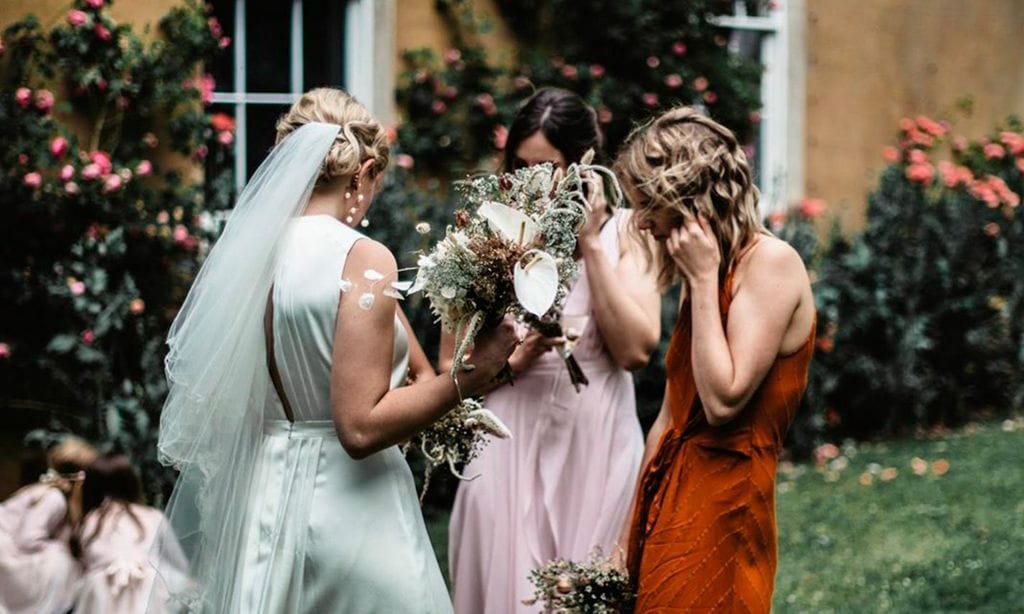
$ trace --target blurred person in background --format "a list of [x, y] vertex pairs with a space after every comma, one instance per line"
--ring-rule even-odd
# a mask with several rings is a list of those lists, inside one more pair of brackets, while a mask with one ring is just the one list
[[[155, 569], [149, 562], [155, 539], [166, 522], [162, 511], [143, 504], [140, 478], [128, 457], [122, 454], [109, 454], [98, 457], [87, 469], [82, 489], [82, 519], [71, 537], [72, 550], [82, 563], [83, 573], [74, 608], [76, 614], [131, 614], [163, 611], [159, 605], [165, 603], [165, 595], [152, 601], [158, 607], [147, 609], [152, 588], [164, 585], [154, 583]], [[168, 560], [161, 561], [160, 570], [168, 583], [177, 584], [184, 580], [188, 564], [180, 548], [169, 548], [166, 541], [160, 553]], [[177, 578], [165, 577], [176, 572]]]
[[8, 613], [45, 614], [67, 612], [73, 604], [76, 586], [80, 576], [80, 567], [72, 555], [68, 541], [73, 529], [80, 519], [83, 470], [97, 458], [96, 450], [81, 439], [69, 436], [51, 449], [47, 455], [47, 472], [35, 483], [22, 488], [0, 505], [0, 612]]

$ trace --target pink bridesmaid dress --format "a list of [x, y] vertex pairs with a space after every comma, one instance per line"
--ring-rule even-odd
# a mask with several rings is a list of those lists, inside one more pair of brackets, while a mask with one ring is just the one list
[[63, 493], [54, 486], [38, 483], [21, 489], [0, 505], [0, 612], [12, 614], [64, 614], [73, 604], [75, 588], [79, 578], [79, 565], [70, 552], [68, 542], [67, 502]]
[[129, 502], [126, 507], [115, 503], [100, 523], [102, 508], [89, 513], [84, 520], [83, 533], [82, 561], [85, 569], [75, 607], [75, 614], [127, 614], [158, 613], [172, 610], [164, 590], [167, 585], [178, 586], [187, 581], [187, 562], [176, 541], [164, 535], [159, 564], [160, 573], [165, 576], [161, 582], [155, 582], [154, 541], [162, 531], [166, 532], [166, 520], [161, 510]]
[[[457, 614], [495, 614], [538, 611], [521, 603], [534, 592], [528, 577], [531, 570], [554, 558], [584, 560], [598, 548], [606, 555], [612, 552], [629, 509], [643, 453], [643, 437], [637, 416], [632, 375], [615, 364], [605, 348], [595, 320], [590, 317], [573, 352], [590, 383], [577, 392], [571, 384], [563, 360], [553, 351], [544, 355], [510, 385], [492, 391], [484, 403], [509, 426], [514, 438], [492, 442], [465, 470], [466, 476], [480, 475], [479, 479], [460, 483], [450, 521], [449, 557], [454, 607]], [[563, 311], [567, 319], [591, 314], [591, 297], [584, 262]], [[601, 231], [601, 243], [610, 262], [619, 261], [619, 230], [625, 222], [621, 211]]]

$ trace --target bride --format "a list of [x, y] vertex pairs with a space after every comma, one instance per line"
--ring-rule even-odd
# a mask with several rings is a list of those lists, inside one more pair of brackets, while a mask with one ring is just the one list
[[481, 392], [502, 367], [517, 342], [509, 320], [481, 336], [473, 353], [476, 369], [452, 378], [426, 375], [404, 388], [410, 360], [423, 365], [427, 361], [395, 303], [396, 261], [388, 249], [353, 230], [366, 215], [389, 156], [384, 130], [361, 104], [341, 90], [321, 88], [305, 93], [277, 123], [277, 144], [241, 194], [222, 235], [199, 274], [170, 332], [167, 371], [170, 389], [160, 424], [160, 458], [181, 471], [169, 505], [167, 535], [176, 534], [190, 559], [191, 582], [167, 587], [190, 612], [451, 612], [450, 601], [426, 533], [409, 470], [397, 445], [448, 412], [461, 396]]

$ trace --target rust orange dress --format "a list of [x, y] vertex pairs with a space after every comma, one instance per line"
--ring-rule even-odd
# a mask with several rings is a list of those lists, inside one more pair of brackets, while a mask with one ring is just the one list
[[[694, 381], [691, 357], [691, 317], [689, 300], [685, 301], [666, 356], [667, 384], [666, 393], [672, 418], [651, 461], [643, 471], [632, 525], [628, 565], [637, 590], [636, 613], [695, 611], [732, 612], [770, 612], [777, 559], [777, 540], [774, 502], [776, 466], [783, 441], [804, 393], [814, 344], [814, 325], [805, 343], [792, 354], [778, 357], [754, 396], [735, 420], [717, 428], [707, 424]], [[728, 318], [733, 273], [729, 274], [723, 284], [719, 301], [724, 324]]]

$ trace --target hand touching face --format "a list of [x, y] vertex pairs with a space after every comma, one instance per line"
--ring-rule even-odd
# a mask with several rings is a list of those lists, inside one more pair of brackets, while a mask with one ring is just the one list
[[687, 216], [682, 225], [671, 230], [666, 240], [666, 248], [677, 268], [691, 285], [697, 281], [717, 277], [721, 261], [719, 244], [706, 219], [702, 216], [697, 217]]

